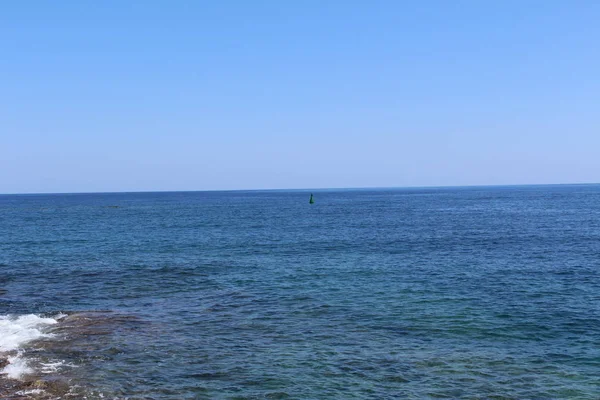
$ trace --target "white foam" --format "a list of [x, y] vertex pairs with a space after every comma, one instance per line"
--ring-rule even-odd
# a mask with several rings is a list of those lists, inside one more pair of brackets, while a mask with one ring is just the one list
[[50, 318], [43, 318], [33, 314], [29, 314], [13, 318], [6, 316], [0, 316], [0, 352], [5, 352], [15, 350], [19, 348], [24, 344], [33, 340], [50, 336], [43, 333], [41, 329], [44, 326], [56, 324], [57, 320]]
[[17, 379], [26, 374], [29, 374], [33, 372], [31, 368], [28, 366], [21, 353], [17, 355], [8, 357], [9, 364], [0, 372], [0, 374], [5, 374], [8, 378]]
[[73, 367], [73, 365], [69, 364], [65, 364], [64, 360], [61, 361], [45, 363], [40, 363], [41, 367], [41, 372], [46, 374], [55, 373], [59, 371], [61, 367], [66, 366]]
[[[20, 349], [25, 344], [34, 340], [52, 336], [43, 332], [43, 327], [50, 325], [56, 324], [57, 320], [50, 318], [45, 318], [32, 314], [15, 317], [7, 316], [0, 316], [0, 353], [5, 352], [13, 352]], [[27, 364], [20, 351], [16, 354], [11, 354], [8, 358], [9, 363], [4, 369], [0, 370], [0, 374], [5, 374], [10, 378], [18, 379], [23, 375], [33, 372]]]
[[32, 394], [40, 394], [44, 393], [44, 390], [40, 389], [33, 389], [29, 390], [24, 390], [16, 392], [16, 394], [22, 396]]

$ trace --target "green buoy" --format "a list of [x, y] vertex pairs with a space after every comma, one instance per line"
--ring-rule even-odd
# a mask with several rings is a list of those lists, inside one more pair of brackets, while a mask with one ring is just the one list
[[309, 204], [314, 204], [313, 194], [311, 193], [310, 197]]

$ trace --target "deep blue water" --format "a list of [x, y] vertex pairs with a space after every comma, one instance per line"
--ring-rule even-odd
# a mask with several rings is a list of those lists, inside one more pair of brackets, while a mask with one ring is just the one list
[[600, 185], [315, 191], [315, 205], [308, 205], [309, 191], [277, 191], [43, 195], [0, 195], [0, 290], [0, 315], [49, 314], [100, 311], [102, 332], [81, 329], [55, 336], [52, 350], [29, 349], [31, 357], [59, 357], [68, 361], [57, 373], [86, 388], [88, 398], [175, 399], [247, 399], [278, 398], [301, 399], [600, 399]]

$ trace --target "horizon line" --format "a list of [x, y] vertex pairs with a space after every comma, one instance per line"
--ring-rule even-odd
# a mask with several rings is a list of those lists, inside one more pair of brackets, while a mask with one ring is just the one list
[[277, 188], [255, 189], [212, 189], [190, 190], [149, 190], [127, 191], [93, 191], [71, 192], [42, 192], [0, 193], [0, 196], [39, 195], [68, 195], [91, 194], [129, 194], [160, 193], [188, 193], [211, 192], [253, 192], [276, 191], [324, 191], [347, 190], [363, 190], [402, 189], [437, 189], [468, 188], [515, 187], [538, 186], [584, 186], [599, 185], [600, 182], [583, 182], [581, 183], [538, 183], [516, 184], [486, 184], [452, 185], [394, 186], [375, 186], [353, 187], [332, 187], [310, 188]]

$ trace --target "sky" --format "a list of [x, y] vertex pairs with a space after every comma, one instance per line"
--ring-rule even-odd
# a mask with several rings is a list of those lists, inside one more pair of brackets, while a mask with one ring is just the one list
[[41, 1], [22, 0], [3, 3], [0, 12], [0, 193], [86, 192], [489, 185], [600, 182], [600, 2], [595, 0], [417, 1], [380, 0], [224, 1], [83, 0]]

